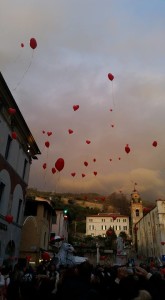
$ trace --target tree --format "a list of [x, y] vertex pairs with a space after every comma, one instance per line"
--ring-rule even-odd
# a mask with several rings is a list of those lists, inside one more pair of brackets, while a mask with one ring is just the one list
[[117, 237], [115, 232], [113, 228], [110, 226], [108, 230], [106, 232], [105, 246], [109, 248], [110, 249], [115, 249], [115, 244]]

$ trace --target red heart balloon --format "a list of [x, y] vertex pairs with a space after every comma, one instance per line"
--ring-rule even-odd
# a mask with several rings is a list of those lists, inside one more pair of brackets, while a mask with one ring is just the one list
[[75, 111], [79, 109], [79, 105], [74, 105], [73, 108], [74, 112]]
[[48, 149], [50, 145], [49, 141], [48, 140], [47, 142], [46, 140], [45, 145]]
[[11, 137], [12, 135], [12, 139], [17, 139], [17, 135], [16, 132], [12, 132]]
[[58, 158], [56, 162], [55, 163], [55, 168], [60, 172], [64, 167], [64, 159], [62, 158]]
[[6, 214], [5, 219], [9, 224], [12, 223], [13, 219], [13, 216], [11, 215], [7, 215]]
[[47, 132], [47, 135], [50, 136], [52, 135], [52, 132]]
[[155, 147], [157, 147], [157, 141], [155, 141], [151, 144]]
[[130, 148], [128, 144], [125, 146], [125, 152], [128, 154], [130, 152]]
[[12, 108], [10, 108], [9, 107], [8, 112], [10, 115], [14, 115], [16, 113], [16, 109]]
[[46, 169], [47, 165], [45, 162], [43, 165], [43, 169]]
[[71, 176], [73, 177], [77, 174], [74, 172], [70, 174], [72, 175]]
[[53, 166], [52, 171], [52, 173], [55, 174], [56, 172], [56, 170]]
[[113, 81], [114, 77], [114, 75], [110, 73], [108, 75], [109, 80], [112, 81]]
[[90, 140], [86, 140], [86, 143], [89, 144], [92, 142]]
[[69, 134], [72, 134], [74, 132], [72, 131], [74, 130], [70, 129], [68, 130]]
[[35, 38], [31, 38], [30, 41], [30, 46], [33, 50], [34, 49], [37, 47], [37, 42]]

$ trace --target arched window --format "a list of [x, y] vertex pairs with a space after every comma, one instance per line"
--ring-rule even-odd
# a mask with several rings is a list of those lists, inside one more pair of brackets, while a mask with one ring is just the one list
[[136, 216], [139, 216], [139, 209], [136, 209], [135, 214], [136, 212]]

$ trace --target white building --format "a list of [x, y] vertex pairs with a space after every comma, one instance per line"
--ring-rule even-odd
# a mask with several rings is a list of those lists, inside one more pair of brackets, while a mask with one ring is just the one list
[[128, 236], [130, 233], [129, 220], [129, 216], [119, 214], [111, 213], [100, 213], [97, 215], [93, 215], [86, 217], [86, 235], [96, 236], [100, 236], [104, 237], [106, 236], [106, 232], [110, 227], [113, 228], [117, 236], [119, 235], [121, 231], [126, 233]]
[[150, 257], [158, 257], [162, 260], [163, 256], [165, 256], [165, 200], [158, 199], [156, 202], [156, 206], [142, 218], [136, 223], [134, 230], [135, 240], [137, 244], [137, 251], [139, 256]]
[[11, 264], [16, 261], [19, 255], [19, 251], [21, 234], [25, 204], [25, 197], [28, 184], [30, 168], [33, 159], [37, 159], [36, 155], [41, 154], [39, 149], [22, 115], [5, 81], [1, 73], [0, 74], [0, 266], [5, 259]]

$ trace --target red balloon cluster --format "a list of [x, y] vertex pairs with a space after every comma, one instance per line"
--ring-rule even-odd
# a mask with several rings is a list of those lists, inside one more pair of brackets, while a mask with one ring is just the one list
[[88, 162], [86, 160], [84, 163], [85, 166], [88, 166]]

